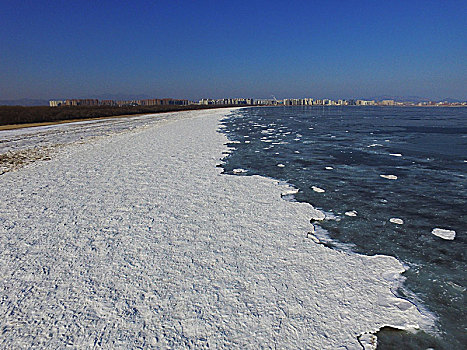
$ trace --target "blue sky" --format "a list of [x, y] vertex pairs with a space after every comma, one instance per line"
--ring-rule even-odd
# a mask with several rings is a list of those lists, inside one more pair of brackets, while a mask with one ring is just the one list
[[140, 95], [196, 99], [203, 97], [278, 97], [348, 98], [387, 95], [467, 99], [467, 1], [448, 0], [400, 1], [221, 1], [40, 1], [0, 0], [0, 99], [95, 97], [110, 95]]

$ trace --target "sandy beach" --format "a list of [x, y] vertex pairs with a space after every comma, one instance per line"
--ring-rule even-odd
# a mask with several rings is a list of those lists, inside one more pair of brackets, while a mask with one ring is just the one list
[[0, 134], [6, 151], [15, 152], [40, 141], [45, 147], [53, 147], [53, 142], [64, 143], [47, 161], [37, 161], [0, 176], [0, 329], [0, 348], [208, 348], [372, 349], [371, 334], [386, 325], [402, 329], [428, 328], [432, 322], [408, 301], [396, 298], [393, 292], [404, 266], [394, 258], [386, 256], [366, 256], [329, 249], [309, 237], [313, 227], [309, 219], [322, 215], [308, 204], [281, 199], [281, 193], [290, 193], [291, 188], [274, 180], [257, 176], [233, 176], [224, 174], [218, 165], [226, 149], [227, 137], [218, 131], [219, 121], [234, 110], [204, 110], [175, 113], [156, 121], [139, 117], [118, 122], [127, 124], [84, 124], [86, 136], [95, 128], [102, 128], [92, 137], [82, 138], [77, 125], [67, 124], [38, 136], [43, 130]]

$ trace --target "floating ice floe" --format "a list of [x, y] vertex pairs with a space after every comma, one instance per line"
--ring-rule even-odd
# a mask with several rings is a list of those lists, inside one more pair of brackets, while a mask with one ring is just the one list
[[402, 154], [398, 153], [391, 153], [390, 156], [401, 157], [402, 157]]
[[300, 154], [300, 151], [296, 151], [298, 150], [294, 151], [294, 153], [299, 154]]
[[388, 220], [392, 223], [400, 225], [404, 224], [404, 221], [402, 219], [398, 218], [391, 218]]
[[246, 173], [247, 171], [247, 170], [240, 168], [236, 168], [238, 169], [233, 169], [233, 173], [236, 174]]
[[285, 167], [285, 165], [280, 163], [281, 164], [277, 164], [277, 168], [278, 167], [282, 168]]
[[312, 186], [313, 191], [320, 193], [324, 193], [325, 191], [324, 189], [314, 186]]
[[345, 212], [345, 214], [346, 216], [355, 217], [357, 216], [357, 212], [354, 210], [350, 211]]
[[384, 145], [380, 144], [375, 143], [375, 144], [368, 145], [367, 147], [375, 147], [380, 146], [381, 147]]
[[448, 240], [454, 240], [456, 233], [454, 230], [443, 229], [439, 228], [435, 228], [432, 230], [432, 234], [443, 239]]
[[381, 174], [380, 177], [392, 180], [397, 180], [398, 177], [395, 175], [385, 175]]
[[234, 140], [233, 141], [229, 141], [229, 143], [236, 144], [242, 143], [240, 141]]
[[329, 166], [326, 166], [325, 169], [328, 170], [333, 170], [333, 167]]
[[251, 142], [250, 141], [247, 140], [243, 143], [247, 144]]

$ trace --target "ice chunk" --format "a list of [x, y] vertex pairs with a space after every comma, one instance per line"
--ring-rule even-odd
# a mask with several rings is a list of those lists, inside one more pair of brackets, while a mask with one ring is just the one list
[[251, 142], [247, 140], [243, 142], [245, 143], [246, 144], [250, 143]]
[[239, 168], [235, 169], [233, 169], [233, 173], [236, 174], [246, 173], [247, 171], [247, 170]]
[[366, 147], [371, 147], [384, 146], [382, 144], [372, 144], [368, 146]]
[[387, 175], [381, 174], [380, 177], [392, 180], [396, 180], [397, 178], [397, 176], [395, 175]]
[[402, 157], [402, 154], [398, 153], [392, 153], [389, 155], [397, 157]]
[[456, 233], [454, 230], [444, 229], [439, 228], [435, 228], [432, 230], [432, 234], [443, 239], [448, 240], [454, 240]]
[[278, 167], [282, 168], [285, 167], [285, 165], [280, 163], [281, 164], [277, 164], [277, 168]]
[[280, 195], [284, 196], [291, 195], [295, 194], [299, 192], [299, 190], [295, 188], [293, 188], [282, 192], [282, 194]]
[[325, 169], [328, 170], [333, 170], [333, 167], [329, 166], [326, 166]]
[[324, 189], [314, 186], [312, 186], [313, 191], [320, 193], [324, 193], [325, 191]]
[[402, 219], [398, 218], [391, 218], [388, 220], [392, 223], [400, 225], [404, 224], [404, 221]]
[[350, 211], [345, 212], [345, 214], [346, 216], [355, 217], [357, 216], [357, 212], [354, 210]]

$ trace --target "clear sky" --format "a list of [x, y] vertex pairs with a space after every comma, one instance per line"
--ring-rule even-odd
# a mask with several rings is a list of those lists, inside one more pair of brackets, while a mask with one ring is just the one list
[[467, 0], [413, 0], [265, 1], [175, 1], [105, 1], [0, 0], [0, 99], [42, 98], [102, 97], [106, 95], [140, 95], [196, 99], [204, 97], [279, 97], [349, 98], [388, 95], [467, 99]]

